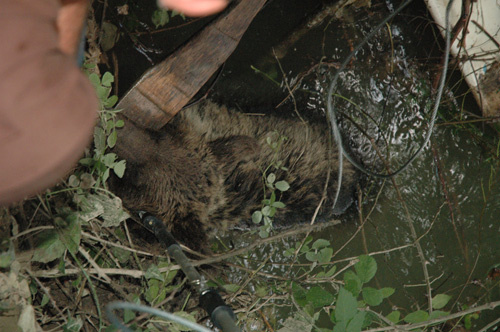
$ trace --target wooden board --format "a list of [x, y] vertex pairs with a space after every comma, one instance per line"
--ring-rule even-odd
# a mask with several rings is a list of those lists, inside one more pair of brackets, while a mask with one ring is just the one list
[[255, 16], [262, 7], [266, 0], [241, 0], [226, 14], [222, 15], [186, 44], [171, 55], [165, 60], [149, 70], [142, 76], [126, 94], [118, 104], [116, 109], [122, 109], [124, 115], [141, 127], [149, 129], [157, 130], [164, 126], [187, 103], [234, 51], [244, 33]]

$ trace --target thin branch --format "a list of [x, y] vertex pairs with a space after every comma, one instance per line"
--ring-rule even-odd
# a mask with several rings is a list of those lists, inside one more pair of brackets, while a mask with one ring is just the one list
[[[442, 323], [448, 321], [465, 316], [465, 315], [485, 310], [491, 310], [499, 306], [500, 306], [500, 301], [495, 301], [476, 307], [471, 308], [452, 314], [429, 320], [424, 322], [412, 324], [399, 325], [365, 330], [362, 332], [373, 332], [392, 331], [395, 329], [403, 331], [408, 331], [413, 330], [431, 325]], [[494, 323], [499, 321], [497, 319]]]
[[87, 252], [83, 247], [79, 246], [79, 253], [83, 255], [85, 258], [87, 260], [97, 273], [97, 274], [102, 280], [100, 281], [103, 281], [109, 284], [112, 282], [110, 278], [106, 275], [103, 270]]

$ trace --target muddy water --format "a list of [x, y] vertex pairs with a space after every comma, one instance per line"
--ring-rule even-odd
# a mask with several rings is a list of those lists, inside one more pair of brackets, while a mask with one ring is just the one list
[[[490, 160], [491, 154], [478, 138], [481, 126], [472, 129], [446, 124], [446, 119], [463, 111], [459, 90], [447, 90], [441, 107], [439, 123], [423, 153], [400, 175], [388, 180], [364, 178], [361, 201], [356, 202], [362, 213], [354, 209], [341, 218], [342, 224], [312, 234], [315, 238], [329, 239], [337, 255], [331, 259], [337, 261], [367, 253], [382, 252], [374, 256], [379, 265], [376, 282], [382, 287], [393, 287], [397, 289], [389, 302], [404, 313], [427, 307], [426, 290], [422, 258], [426, 265], [434, 294], [445, 293], [452, 295], [453, 311], [463, 306], [500, 299], [499, 286], [486, 277], [493, 265], [500, 263], [500, 191], [498, 183], [498, 171]], [[337, 91], [336, 108], [346, 116], [341, 117], [341, 126], [353, 156], [371, 170], [384, 173], [387, 165], [392, 170], [399, 168], [423, 142], [433, 102], [433, 81], [436, 75], [431, 64], [436, 63], [432, 31], [424, 19], [416, 19], [424, 10], [415, 7], [407, 10], [370, 41], [341, 75]], [[391, 1], [375, 4], [372, 9], [346, 10], [340, 20], [326, 21], [289, 47], [286, 56], [277, 61], [270, 47], [278, 44], [307, 15], [314, 12], [319, 4], [300, 1], [273, 1], [261, 13], [222, 72], [212, 92], [212, 98], [232, 106], [271, 110], [288, 95], [283, 76], [290, 85], [300, 81], [294, 96], [301, 116], [314, 121], [324, 119], [324, 94], [336, 66], [387, 12], [393, 5]], [[236, 262], [254, 270], [271, 254], [270, 260], [260, 271], [282, 277], [289, 271], [288, 260], [282, 253], [302, 237], [296, 237], [261, 247]], [[246, 233], [237, 232], [223, 240], [240, 248], [251, 243], [257, 238]], [[484, 313], [474, 327], [479, 328], [500, 315], [500, 310]], [[272, 111], [287, 116], [294, 116], [292, 101]], [[412, 226], [420, 240], [424, 257], [419, 256], [413, 244]], [[232, 283], [241, 282], [241, 270], [233, 269], [229, 276]], [[478, 112], [474, 105], [466, 100], [466, 111]], [[281, 319], [286, 317], [288, 310], [277, 311]], [[266, 74], [256, 73], [252, 67]]]
[[[370, 252], [384, 252], [375, 256], [379, 264], [377, 282], [380, 287], [393, 286], [398, 290], [390, 299], [390, 305], [401, 308], [403, 314], [419, 308], [426, 308], [426, 289], [422, 258], [425, 262], [434, 294], [445, 293], [453, 296], [448, 309], [457, 310], [463, 306], [500, 298], [498, 284], [486, 278], [492, 266], [500, 262], [500, 191], [495, 166], [486, 160], [491, 156], [477, 140], [474, 130], [443, 124], [450, 114], [460, 114], [462, 101], [457, 90], [447, 90], [440, 109], [440, 124], [434, 131], [431, 141], [420, 156], [402, 173], [391, 180], [366, 179], [360, 205], [363, 213], [351, 213], [341, 217], [343, 224], [315, 233], [314, 238], [328, 239], [336, 250], [343, 248], [332, 260], [336, 261]], [[423, 143], [433, 103], [433, 81], [435, 77], [432, 67], [426, 66], [432, 61], [431, 44], [423, 42], [422, 33], [432, 33], [417, 23], [408, 25], [410, 14], [406, 12], [368, 43], [347, 69], [342, 73], [337, 91], [336, 108], [357, 122], [355, 127], [345, 116], [341, 121], [345, 141], [349, 143], [352, 155], [372, 171], [385, 172], [386, 161], [392, 171], [398, 169]], [[341, 61], [349, 51], [387, 11], [387, 7], [380, 5], [373, 8], [372, 17], [368, 18], [363, 10], [346, 14], [344, 22], [326, 23], [311, 31], [292, 48], [287, 56], [280, 60], [281, 66], [267, 68], [268, 73], [277, 73], [278, 81], [282, 83], [283, 72], [292, 83], [321, 59], [325, 62]], [[324, 116], [324, 92], [334, 71], [332, 67], [324, 66], [304, 79], [295, 95], [302, 115], [315, 120]], [[257, 268], [262, 260], [272, 253], [271, 264], [265, 265], [264, 272], [280, 275], [288, 272], [287, 260], [281, 253], [296, 241], [285, 240], [270, 246], [261, 248], [244, 262], [253, 268]], [[474, 327], [479, 328], [500, 315], [500, 310], [485, 312]], [[416, 231], [424, 256], [419, 256], [415, 247], [411, 227]], [[473, 103], [466, 111], [478, 112]], [[248, 245], [252, 240], [245, 240], [236, 245]], [[363, 230], [352, 237], [364, 221]], [[378, 145], [376, 150], [371, 143], [372, 139]], [[224, 95], [223, 84], [218, 94]], [[385, 162], [377, 156], [382, 153]]]

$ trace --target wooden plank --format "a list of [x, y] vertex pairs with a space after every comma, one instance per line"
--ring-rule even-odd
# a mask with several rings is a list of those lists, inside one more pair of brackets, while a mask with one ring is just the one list
[[164, 126], [198, 91], [233, 52], [247, 28], [266, 0], [241, 0], [231, 11], [217, 19], [186, 44], [163, 61], [145, 73], [124, 96], [117, 106], [118, 109], [122, 109], [124, 115], [141, 127], [156, 130]]

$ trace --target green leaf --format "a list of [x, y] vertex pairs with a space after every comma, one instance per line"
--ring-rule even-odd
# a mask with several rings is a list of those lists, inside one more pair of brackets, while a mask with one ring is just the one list
[[419, 311], [416, 311], [407, 315], [404, 319], [405, 322], [410, 323], [418, 323], [423, 322], [429, 319], [429, 314], [426, 312], [421, 310], [417, 310]]
[[103, 102], [107, 99], [110, 92], [111, 88], [102, 86], [97, 86], [96, 88], [96, 92], [98, 99], [102, 102]]
[[0, 269], [3, 269], [11, 266], [12, 263], [15, 259], [15, 253], [13, 244], [10, 241], [8, 250], [0, 249]]
[[[171, 270], [166, 273], [165, 278], [164, 284], [167, 285], [172, 283], [176, 275], [178, 274], [179, 270]], [[161, 268], [166, 267], [173, 264], [168, 262], [165, 264], [160, 263], [160, 266]]]
[[[65, 274], [65, 271], [66, 265], [64, 260], [60, 260], [59, 263], [58, 267], [58, 271], [63, 274]], [[80, 278], [80, 275], [79, 277], [74, 281], [78, 281], [78, 278]]]
[[89, 75], [89, 79], [93, 86], [96, 88], [101, 85], [101, 81], [99, 77], [96, 73], [92, 73]]
[[120, 160], [114, 164], [113, 169], [114, 173], [120, 178], [122, 178], [124, 174], [126, 167], [126, 160]]
[[287, 191], [290, 187], [290, 186], [287, 181], [282, 180], [275, 183], [275, 187], [280, 191], [283, 192]]
[[270, 217], [269, 216], [265, 216], [263, 217], [264, 223], [264, 225], [267, 231], [270, 231], [270, 228], [272, 224], [272, 221]]
[[41, 233], [38, 237], [37, 242], [39, 243], [35, 250], [33, 255], [32, 260], [37, 262], [46, 263], [50, 262], [58, 258], [62, 257], [66, 249], [65, 245], [63, 243], [60, 239], [58, 234], [56, 230], [50, 230]]
[[316, 262], [318, 258], [317, 257], [317, 253], [313, 251], [308, 251], [310, 252], [307, 252], [305, 256], [308, 261], [312, 262]]
[[268, 295], [268, 292], [267, 287], [263, 286], [257, 286], [255, 293], [258, 297], [263, 298]]
[[345, 321], [341, 321], [336, 323], [334, 327], [333, 332], [346, 332], [347, 330], [347, 322]]
[[270, 205], [270, 209], [269, 218], [273, 218], [277, 210], [275, 207], [271, 206]]
[[105, 72], [102, 77], [101, 82], [103, 86], [110, 87], [112, 82], [114, 82], [114, 78], [112, 74], [109, 72]]
[[348, 324], [346, 330], [348, 332], [360, 332], [362, 328], [364, 320], [365, 320], [366, 312], [358, 311]]
[[259, 224], [261, 221], [263, 216], [261, 211], [254, 211], [252, 215], [252, 222], [256, 224]]
[[67, 226], [60, 230], [59, 236], [61, 240], [65, 245], [66, 247], [71, 253], [76, 254], [78, 250], [81, 238], [81, 226], [78, 220], [78, 215], [75, 213], [66, 216], [65, 221], [67, 222]]
[[271, 205], [272, 207], [272, 205], [276, 200], [276, 194], [274, 190], [271, 193], [270, 199], [268, 205]]
[[479, 318], [479, 314], [477, 313], [471, 313], [473, 314], [469, 314], [464, 317], [464, 325], [467, 330], [470, 330], [472, 326], [472, 319], [478, 320], [477, 319]]
[[105, 183], [109, 177], [109, 169], [106, 169], [102, 175], [101, 178], [102, 182]]
[[126, 324], [136, 318], [135, 312], [130, 309], [124, 309], [123, 317], [124, 321], [125, 325]]
[[113, 107], [118, 101], [118, 96], [114, 95], [111, 96], [105, 100], [104, 105], [104, 107], [109, 109]]
[[117, 197], [113, 197], [103, 194], [89, 194], [85, 196], [85, 201], [80, 204], [82, 209], [78, 216], [83, 220], [86, 221], [102, 216], [103, 222], [102, 227], [114, 227], [119, 225], [122, 221], [126, 220], [129, 216], [123, 209], [121, 199]]
[[49, 296], [48, 298], [47, 294], [44, 294], [42, 298], [42, 300], [40, 304], [41, 307], [44, 307], [49, 301]]
[[402, 314], [398, 311], [394, 311], [392, 312], [385, 317], [396, 325], [400, 320], [400, 316]]
[[[302, 316], [296, 314], [294, 317], [288, 317], [283, 324], [283, 327], [276, 331], [277, 332], [311, 332], [313, 328], [312, 322], [308, 321]], [[315, 330], [315, 332], [324, 332], [320, 330], [319, 330]]]
[[269, 206], [264, 206], [261, 210], [263, 216], [269, 216], [271, 212], [271, 207]]
[[160, 271], [157, 265], [153, 264], [151, 265], [150, 265], [145, 274], [145, 278], [148, 280], [150, 280], [155, 279], [163, 282], [165, 280], [164, 277], [164, 276]]
[[122, 128], [124, 125], [124, 121], [120, 119], [116, 121], [115, 126], [117, 128]]
[[83, 158], [79, 160], [79, 163], [84, 166], [90, 166], [94, 163], [94, 159], [92, 158]]
[[107, 153], [103, 158], [103, 162], [106, 166], [110, 168], [113, 167], [117, 158], [117, 155], [114, 153]]
[[435, 309], [441, 309], [446, 306], [446, 305], [449, 301], [451, 298], [451, 296], [444, 294], [438, 294], [432, 298], [432, 308]]
[[68, 179], [67, 181], [69, 186], [74, 188], [79, 186], [80, 185], [80, 181], [76, 175], [72, 174]]
[[226, 284], [222, 286], [226, 292], [230, 293], [234, 293], [236, 292], [240, 289], [240, 285], [236, 284]]
[[159, 293], [160, 289], [159, 283], [158, 280], [151, 280], [148, 282], [149, 286], [144, 294], [146, 301], [147, 301], [152, 304], [155, 300]]
[[362, 329], [363, 329], [370, 326], [373, 322], [379, 322], [380, 320], [378, 316], [378, 315], [373, 312], [371, 312], [367, 311], [362, 324]]
[[362, 283], [359, 277], [352, 271], [347, 271], [344, 275], [344, 280], [345, 286], [344, 286], [346, 290], [350, 291], [352, 295], [357, 297], [361, 290], [362, 284]]
[[[310, 247], [306, 244], [304, 244], [300, 249], [300, 253], [305, 253], [309, 251], [310, 251]], [[301, 244], [299, 243], [295, 244], [298, 246]]]
[[330, 262], [330, 260], [333, 254], [333, 249], [331, 248], [322, 248], [317, 254], [317, 258], [318, 262], [324, 264]]
[[[196, 319], [195, 318], [192, 314], [182, 311], [177, 311], [179, 312], [175, 312], [174, 315], [178, 316], [194, 323], [196, 323]], [[192, 329], [187, 327], [183, 325], [178, 323], [174, 323], [173, 326], [174, 330], [172, 331], [182, 331], [180, 332], [192, 331]]]
[[112, 247], [111, 250], [112, 253], [115, 258], [122, 264], [127, 264], [130, 260], [131, 252], [118, 247]]
[[313, 243], [311, 247], [316, 250], [326, 247], [330, 246], [330, 241], [323, 239], [318, 239]]
[[325, 273], [325, 277], [330, 277], [334, 275], [336, 271], [337, 267], [335, 266], [332, 267], [332, 268]]
[[106, 148], [106, 137], [104, 129], [100, 127], [95, 127], [94, 130], [94, 139], [95, 149], [100, 152], [104, 152]]
[[386, 298], [392, 295], [395, 291], [395, 289], [393, 288], [388, 287], [380, 289], [381, 293], [384, 299], [385, 298]]
[[274, 183], [276, 179], [276, 175], [274, 173], [270, 173], [267, 177], [266, 181], [268, 181], [266, 182], [272, 184]]
[[[119, 36], [119, 32], [117, 26], [107, 21], [103, 21], [101, 25], [100, 30], [100, 34], [99, 45], [102, 51], [106, 52], [112, 49], [115, 45], [118, 40]], [[104, 76], [102, 80], [104, 81]], [[108, 80], [110, 78], [105, 78]], [[111, 83], [106, 83], [109, 84]]]
[[283, 203], [279, 201], [277, 201], [273, 203], [272, 204], [271, 206], [279, 209], [284, 208], [287, 206]]
[[446, 316], [450, 314], [450, 312], [448, 311], [435, 310], [430, 314], [429, 319], [431, 320], [437, 318]]
[[151, 20], [152, 18], [152, 22], [155, 26], [157, 28], [161, 27], [167, 24], [168, 23], [170, 18], [169, 17], [168, 11], [163, 9], [158, 9], [154, 11]]
[[82, 68], [86, 70], [96, 68], [96, 64], [92, 63], [91, 63], [85, 62], [87, 63], [83, 63]]
[[359, 262], [354, 265], [355, 269], [362, 283], [366, 283], [371, 280], [374, 276], [377, 270], [377, 264], [375, 260], [371, 257], [366, 255], [363, 255], [359, 257]]
[[259, 230], [259, 236], [262, 238], [267, 238], [269, 235], [269, 231], [266, 229], [261, 227]]
[[63, 327], [63, 332], [76, 332], [80, 331], [83, 326], [83, 322], [81, 318], [79, 317], [75, 318], [71, 317], [69, 317], [67, 322]]
[[335, 318], [337, 322], [343, 321], [347, 322], [355, 316], [357, 312], [357, 302], [355, 297], [348, 291], [342, 287], [341, 287], [338, 294], [335, 311]]
[[117, 138], [117, 134], [116, 130], [112, 130], [110, 134], [107, 138], [107, 145], [109, 148], [113, 148], [116, 144]]
[[83, 189], [89, 189], [93, 187], [96, 181], [90, 173], [84, 173], [80, 175], [80, 187]]
[[306, 297], [307, 293], [305, 289], [297, 283], [296, 282], [292, 282], [292, 294], [294, 298], [298, 305], [302, 306], [300, 307], [305, 307], [306, 303], [307, 305], [307, 301]]
[[366, 287], [362, 289], [363, 300], [369, 305], [372, 306], [376, 306], [382, 303], [383, 299], [383, 296], [381, 291], [377, 289], [370, 287]]
[[313, 287], [307, 292], [306, 297], [307, 302], [308, 302], [312, 304], [314, 308], [321, 308], [325, 306], [331, 305], [335, 300], [334, 296], [330, 293], [324, 289], [318, 286], [314, 286], [316, 287]]
[[288, 258], [294, 256], [295, 252], [296, 249], [294, 248], [288, 248], [284, 253], [284, 257]]

